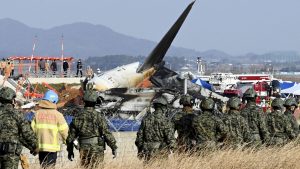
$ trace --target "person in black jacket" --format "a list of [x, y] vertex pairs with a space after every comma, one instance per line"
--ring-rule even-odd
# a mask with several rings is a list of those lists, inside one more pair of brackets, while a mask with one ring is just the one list
[[53, 73], [53, 75], [55, 75], [57, 70], [57, 64], [55, 60], [52, 60], [54, 61], [50, 64], [52, 65], [50, 66]]
[[63, 62], [63, 66], [64, 76], [65, 78], [67, 76], [67, 72], [69, 68], [69, 66], [68, 61], [67, 63], [65, 59]]
[[77, 71], [76, 76], [77, 78], [80, 71], [80, 77], [82, 77], [82, 63], [80, 58], [77, 63]]

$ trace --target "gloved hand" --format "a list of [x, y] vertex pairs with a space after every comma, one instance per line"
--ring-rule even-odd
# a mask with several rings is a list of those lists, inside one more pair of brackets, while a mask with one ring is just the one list
[[74, 152], [73, 151], [69, 151], [71, 152], [68, 152], [68, 159], [71, 161], [73, 161], [74, 156]]
[[114, 158], [118, 157], [117, 156], [117, 151], [116, 150], [112, 150], [113, 159]]
[[35, 156], [39, 153], [39, 148], [35, 148], [35, 149], [30, 151], [31, 154]]

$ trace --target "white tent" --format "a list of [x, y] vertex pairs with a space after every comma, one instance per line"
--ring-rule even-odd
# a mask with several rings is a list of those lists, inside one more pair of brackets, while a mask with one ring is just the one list
[[297, 95], [295, 93], [297, 90], [300, 96], [300, 84], [295, 84], [294, 86], [280, 91], [282, 92], [280, 93], [286, 93], [293, 94]]
[[297, 90], [292, 93], [295, 95], [300, 95], [300, 90]]

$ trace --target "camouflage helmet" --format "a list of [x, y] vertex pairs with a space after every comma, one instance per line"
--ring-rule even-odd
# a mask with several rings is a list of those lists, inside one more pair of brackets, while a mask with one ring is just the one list
[[295, 98], [290, 98], [286, 99], [286, 100], [284, 104], [284, 106], [297, 106], [297, 102], [296, 102]]
[[240, 108], [241, 104], [241, 100], [237, 97], [233, 97], [229, 99], [227, 103], [227, 105], [229, 108], [238, 109]]
[[92, 90], [86, 90], [83, 97], [83, 100], [87, 102], [97, 102], [98, 96], [97, 92]]
[[256, 92], [253, 88], [248, 88], [250, 89], [247, 89], [243, 95], [244, 98], [253, 98], [257, 97], [257, 93]]
[[274, 107], [281, 108], [282, 107], [284, 103], [282, 99], [280, 98], [275, 98], [272, 102], [271, 106]]
[[16, 99], [16, 95], [15, 91], [8, 87], [4, 87], [0, 89], [0, 100], [5, 101], [12, 101], [15, 97]]
[[180, 99], [179, 101], [180, 105], [193, 105], [194, 104], [194, 100], [192, 96], [188, 95], [183, 95]]
[[168, 103], [166, 98], [162, 96], [160, 96], [156, 98], [152, 101], [152, 104], [158, 104], [165, 105], [165, 107]]
[[202, 110], [213, 110], [215, 105], [215, 103], [213, 99], [211, 98], [207, 98], [205, 99], [201, 102], [200, 107]]

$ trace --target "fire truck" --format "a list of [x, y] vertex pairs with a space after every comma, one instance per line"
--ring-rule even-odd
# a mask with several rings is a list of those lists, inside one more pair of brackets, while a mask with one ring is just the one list
[[238, 79], [238, 81], [235, 85], [231, 85], [231, 87], [227, 89], [224, 90], [223, 95], [227, 97], [233, 97], [233, 96], [241, 98], [243, 94], [247, 89], [252, 87], [257, 93], [258, 96], [256, 100], [257, 105], [261, 106], [265, 112], [269, 108], [270, 102], [270, 98], [273, 97], [280, 97], [280, 83], [278, 80], [274, 80], [272, 76], [271, 75], [261, 74], [243, 74], [241, 75], [236, 75], [236, 79]]

